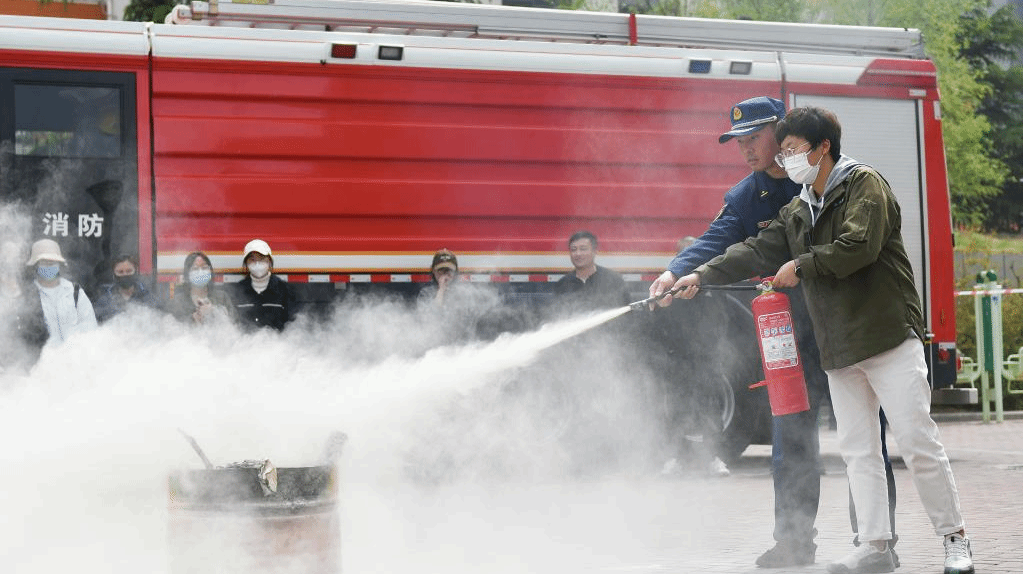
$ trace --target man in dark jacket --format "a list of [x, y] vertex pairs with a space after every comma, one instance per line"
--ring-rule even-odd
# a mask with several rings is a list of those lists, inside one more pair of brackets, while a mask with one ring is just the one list
[[563, 276], [555, 285], [555, 292], [561, 299], [560, 304], [565, 304], [577, 310], [586, 309], [590, 310], [607, 309], [630, 304], [627, 287], [621, 275], [610, 269], [596, 264], [595, 259], [597, 254], [598, 244], [596, 236], [588, 231], [579, 231], [571, 236], [568, 243], [570, 257], [573, 265], [573, 271]]
[[254, 239], [245, 245], [243, 263], [248, 272], [247, 276], [238, 283], [233, 298], [242, 325], [252, 328], [269, 327], [282, 331], [286, 324], [295, 318], [298, 308], [298, 303], [294, 294], [285, 281], [273, 274], [273, 261], [270, 246], [262, 239]]

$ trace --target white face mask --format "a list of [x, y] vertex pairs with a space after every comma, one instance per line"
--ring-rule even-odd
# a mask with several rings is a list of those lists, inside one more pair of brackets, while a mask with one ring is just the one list
[[247, 267], [251, 276], [255, 279], [262, 279], [268, 275], [270, 266], [268, 262], [264, 261], [254, 261], [249, 263]]
[[824, 156], [822, 154], [816, 165], [811, 166], [808, 161], [808, 155], [810, 151], [783, 158], [784, 167], [788, 177], [794, 182], [800, 184], [812, 184], [817, 178], [820, 168], [820, 164]]

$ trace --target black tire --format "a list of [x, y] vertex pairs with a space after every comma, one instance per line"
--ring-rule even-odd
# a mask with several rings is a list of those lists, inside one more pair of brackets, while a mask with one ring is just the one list
[[725, 384], [734, 395], [734, 410], [732, 418], [724, 428], [718, 443], [718, 456], [728, 463], [736, 461], [750, 444], [771, 444], [771, 419], [770, 408], [765, 388], [748, 389], [748, 385], [758, 381], [755, 377], [734, 377]]

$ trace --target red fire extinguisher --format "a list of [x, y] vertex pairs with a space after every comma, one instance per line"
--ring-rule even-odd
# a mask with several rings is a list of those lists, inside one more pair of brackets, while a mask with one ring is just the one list
[[785, 294], [772, 290], [770, 278], [763, 283], [766, 287], [764, 292], [752, 300], [752, 309], [758, 333], [758, 338], [765, 380], [749, 386], [752, 388], [767, 385], [772, 414], [778, 416], [797, 413], [809, 410], [809, 402], [802, 364], [796, 342], [789, 299]]

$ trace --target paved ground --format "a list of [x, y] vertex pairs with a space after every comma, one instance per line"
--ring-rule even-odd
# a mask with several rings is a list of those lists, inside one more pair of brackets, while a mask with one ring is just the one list
[[[1023, 420], [1010, 419], [1003, 423], [984, 423], [977, 421], [955, 421], [944, 416], [939, 422], [943, 440], [952, 462], [973, 547], [977, 572], [989, 574], [1023, 574], [1023, 466]], [[898, 495], [897, 527], [901, 540], [897, 547], [902, 563], [899, 574], [933, 573], [942, 571], [943, 551], [919, 502], [908, 471], [898, 454], [898, 448], [893, 441], [889, 444], [895, 465]], [[823, 431], [822, 445], [827, 471], [822, 483], [822, 498], [818, 522], [819, 537], [818, 564], [807, 568], [773, 570], [772, 572], [824, 572], [827, 561], [840, 556], [849, 548], [850, 539], [847, 513], [847, 496], [844, 466], [837, 452], [834, 432]], [[734, 559], [711, 572], [765, 572], [752, 566], [752, 560], [760, 547], [751, 542], [766, 542], [758, 527], [746, 523], [750, 546], [734, 553]], [[754, 483], [761, 479], [764, 467], [760, 459], [769, 457], [769, 447], [750, 448], [734, 471], [732, 481], [738, 483]], [[769, 520], [762, 508], [750, 507], [752, 521]], [[759, 490], [761, 485], [749, 484]]]
[[[752, 446], [724, 479], [699, 475], [559, 485], [439, 490], [424, 496], [372, 498], [359, 495], [357, 486], [348, 493], [349, 520], [358, 516], [358, 525], [348, 524], [342, 546], [346, 572], [447, 572], [570, 573], [617, 572], [640, 573], [824, 573], [826, 563], [845, 554], [852, 546], [847, 511], [847, 482], [836, 447], [834, 431], [822, 431], [825, 471], [818, 525], [818, 563], [804, 568], [764, 570], [755, 567], [754, 558], [771, 545], [773, 491], [768, 462], [770, 447]], [[958, 420], [939, 420], [942, 436], [953, 463], [972, 542], [978, 574], [1023, 574], [1023, 419], [1010, 419], [1000, 424]], [[896, 445], [890, 445], [897, 468], [899, 552], [902, 564], [897, 574], [942, 573], [943, 548], [923, 511]]]

